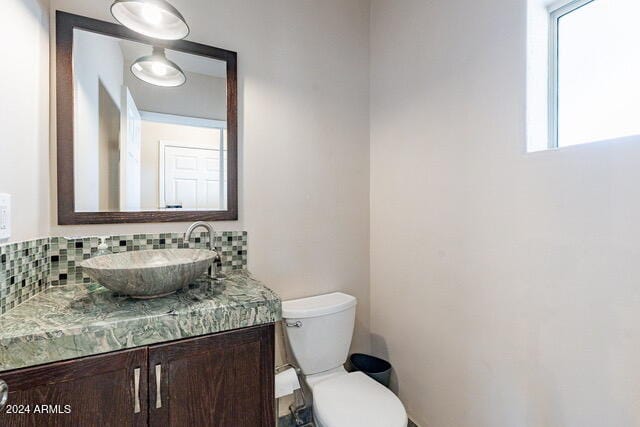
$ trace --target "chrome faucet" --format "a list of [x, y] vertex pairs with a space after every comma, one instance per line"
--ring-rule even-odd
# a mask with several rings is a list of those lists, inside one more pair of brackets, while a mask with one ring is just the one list
[[216, 252], [216, 258], [214, 259], [215, 265], [214, 271], [210, 271], [210, 276], [218, 279], [218, 270], [222, 267], [222, 262], [220, 252], [215, 246], [215, 232], [211, 224], [203, 221], [199, 221], [192, 224], [188, 229], [185, 234], [185, 240], [188, 244], [195, 230], [199, 228], [205, 228], [208, 232], [209, 236], [209, 240], [208, 249]]

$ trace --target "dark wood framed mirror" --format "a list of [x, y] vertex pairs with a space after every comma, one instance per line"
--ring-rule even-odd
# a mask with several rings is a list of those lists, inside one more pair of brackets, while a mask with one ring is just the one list
[[237, 53], [185, 40], [165, 41], [148, 38], [119, 25], [58, 11], [56, 17], [57, 194], [59, 225], [89, 224], [212, 221], [238, 219], [238, 176]]

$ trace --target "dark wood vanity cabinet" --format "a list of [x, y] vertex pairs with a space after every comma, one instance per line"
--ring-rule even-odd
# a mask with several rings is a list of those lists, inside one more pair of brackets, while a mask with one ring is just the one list
[[274, 326], [268, 325], [157, 345], [1, 373], [0, 378], [8, 384], [9, 390], [8, 404], [0, 415], [0, 426], [71, 426], [153, 426], [272, 427], [275, 421], [274, 392]]
[[228, 333], [149, 347], [150, 425], [178, 427], [187, 426], [236, 427], [272, 427], [275, 421], [274, 406], [274, 390], [273, 327], [248, 330], [244, 332]]
[[[0, 415], [0, 426], [20, 427], [59, 426], [147, 426], [147, 401], [146, 396], [147, 350], [143, 348], [55, 363], [37, 367], [18, 370], [7, 373], [0, 373], [0, 378], [6, 382], [9, 388], [8, 403]], [[138, 375], [139, 407], [136, 407], [135, 379]]]

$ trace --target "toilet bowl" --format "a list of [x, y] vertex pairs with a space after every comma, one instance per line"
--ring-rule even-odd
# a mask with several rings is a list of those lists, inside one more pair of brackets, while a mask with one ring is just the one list
[[341, 293], [334, 293], [282, 302], [284, 322], [288, 340], [295, 358], [312, 393], [314, 418], [317, 427], [406, 427], [408, 421], [405, 408], [395, 394], [374, 380], [360, 372], [348, 373], [343, 366], [347, 359], [355, 322], [356, 297]]

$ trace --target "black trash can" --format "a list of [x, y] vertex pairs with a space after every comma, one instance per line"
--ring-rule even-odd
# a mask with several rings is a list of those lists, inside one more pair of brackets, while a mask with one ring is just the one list
[[385, 360], [370, 355], [355, 353], [350, 356], [350, 362], [353, 370], [361, 371], [386, 387], [389, 387], [391, 371], [392, 367], [390, 363]]

